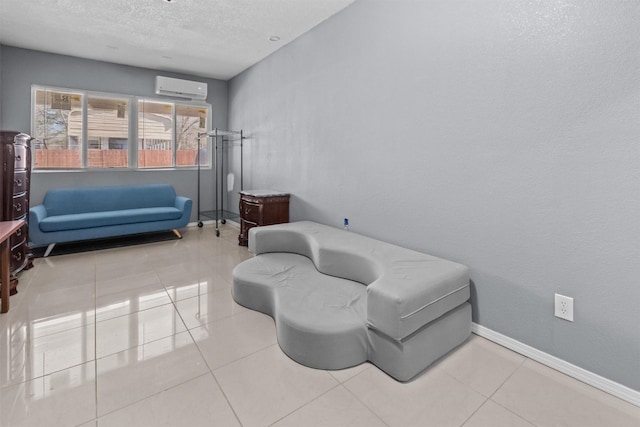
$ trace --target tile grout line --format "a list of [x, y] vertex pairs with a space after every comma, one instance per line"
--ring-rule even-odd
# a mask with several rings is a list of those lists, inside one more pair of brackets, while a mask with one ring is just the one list
[[469, 415], [460, 425], [460, 427], [464, 427], [475, 414], [491, 399], [485, 397], [485, 398], [484, 402]]
[[98, 344], [97, 317], [97, 302], [98, 298], [97, 279], [97, 261], [94, 255], [94, 320], [93, 326], [94, 328], [94, 377], [95, 411], [95, 424], [98, 425], [98, 357], [97, 350]]
[[[473, 412], [461, 425], [461, 427], [468, 423], [471, 418], [489, 401], [503, 407], [493, 400], [492, 398], [504, 385], [524, 364], [528, 358], [524, 355], [523, 358], [520, 362], [517, 367], [512, 373], [508, 375], [506, 379], [500, 383], [500, 384], [489, 396], [485, 396], [485, 395], [477, 391], [472, 388], [472, 390], [476, 392], [485, 398], [484, 402], [477, 408]], [[469, 385], [458, 379], [452, 375], [445, 371], [445, 373], [465, 386], [470, 387]], [[528, 423], [532, 423], [530, 421], [525, 419], [507, 408], [504, 408], [521, 419]]]
[[[463, 427], [488, 401], [495, 403], [491, 398], [522, 366], [526, 362], [527, 358], [526, 356], [521, 356], [524, 358], [519, 363], [512, 373], [508, 375], [506, 379], [488, 396], [472, 387], [471, 385], [456, 377], [450, 373], [445, 369], [443, 369], [443, 373], [452, 379], [476, 393], [484, 398], [484, 400], [462, 423], [459, 427]], [[443, 356], [443, 358], [439, 359], [436, 363], [436, 365], [442, 362], [447, 356]], [[518, 415], [519, 418], [524, 419]], [[465, 342], [468, 343], [469, 339]], [[429, 370], [430, 368], [425, 369]], [[528, 422], [530, 421], [524, 420]]]
[[[267, 346], [261, 348], [251, 352], [234, 360], [221, 365], [214, 368], [209, 367], [212, 372], [216, 370], [224, 368], [233, 364], [237, 362], [245, 359], [252, 356], [273, 346], [279, 345], [277, 343], [276, 341], [276, 343], [267, 345]], [[208, 363], [207, 366], [209, 366]]]
[[[131, 402], [125, 405], [111, 410], [99, 416], [102, 418], [106, 416], [120, 411], [130, 407], [151, 398], [159, 395], [168, 391], [172, 389], [183, 385], [189, 382], [205, 376], [210, 374], [209, 372], [205, 372], [194, 377], [179, 383], [163, 389], [141, 398], [137, 400]], [[98, 416], [94, 419], [98, 422]]]
[[[309, 401], [297, 407], [268, 425], [267, 427], [270, 427], [281, 421], [291, 415], [297, 411], [318, 400], [323, 396], [343, 385], [332, 376], [332, 377], [337, 383], [337, 384]], [[326, 370], [324, 371], [329, 373]]]
[[[101, 415], [100, 418], [132, 406], [152, 397], [156, 396], [169, 390], [187, 383], [188, 382], [207, 374], [203, 373], [180, 383], [159, 391], [150, 395], [137, 400], [119, 408], [114, 409]], [[97, 347], [98, 335], [97, 326], [97, 320], [94, 324], [96, 328], [94, 341], [96, 358], [95, 357], [96, 381], [96, 413], [95, 422], [99, 424], [98, 413], [98, 406], [97, 402], [98, 398], [98, 394], [97, 390], [98, 386], [98, 352]], [[137, 347], [156, 342], [176, 335], [182, 332], [178, 332], [171, 335], [140, 344], [137, 346], [112, 353], [103, 355], [100, 359], [112, 356], [123, 351], [127, 351]], [[150, 309], [169, 305], [169, 303], [154, 307], [150, 307], [143, 310], [139, 310], [134, 313], [130, 313], [103, 320], [103, 322], [121, 317], [139, 313]], [[153, 271], [162, 287], [165, 292], [173, 304], [166, 288], [160, 279], [154, 267], [152, 267]], [[180, 314], [174, 304], [174, 309], [177, 313], [186, 330], [184, 332], [189, 332]], [[96, 290], [95, 295], [96, 317], [97, 315], [97, 277], [96, 279]]]
[[[446, 369], [442, 369], [442, 373], [470, 390], [485, 399], [460, 425], [460, 427], [464, 427], [464, 426], [486, 403], [491, 398], [486, 396], [482, 393], [474, 389], [471, 385], [466, 383], [460, 379], [449, 373]], [[438, 360], [438, 364], [442, 362], [446, 356], [442, 356], [444, 357]], [[428, 367], [425, 371], [429, 370]]]
[[535, 426], [536, 425], [533, 421], [529, 420], [517, 413], [501, 404], [493, 399], [493, 397], [519, 370], [523, 368], [524, 365], [529, 358], [523, 355], [523, 359], [518, 366], [496, 389], [488, 398], [491, 402], [499, 406], [526, 422]]
[[[190, 329], [187, 328], [187, 332], [188, 332], [198, 351], [209, 371], [209, 373], [214, 380], [215, 383], [219, 389], [237, 421], [241, 427], [242, 423], [235, 409], [231, 403], [227, 395], [222, 386], [219, 382], [216, 376], [203, 353], [192, 334]], [[176, 309], [182, 320], [182, 317], [176, 307]]]
[[517, 413], [513, 411], [509, 408], [497, 402], [492, 399], [489, 399], [491, 402], [502, 408], [525, 422], [532, 425], [532, 426], [536, 426], [539, 424], [534, 423], [534, 422], [527, 419]]
[[[169, 386], [161, 390], [155, 392], [147, 396], [143, 397], [117, 408], [108, 411], [99, 416], [104, 418], [104, 416], [124, 409], [167, 391], [185, 384], [203, 376], [208, 375], [208, 372], [203, 372], [185, 380]], [[173, 337], [177, 335], [188, 333], [188, 331], [182, 331], [182, 332], [162, 338], [127, 349], [101, 357], [100, 359], [104, 359], [115, 355], [121, 352], [129, 351], [135, 349], [139, 347], [143, 347], [148, 344]]]
[[[227, 395], [218, 380], [201, 350], [193, 336], [190, 329], [187, 326], [177, 306], [177, 302], [172, 299], [170, 295], [169, 296], [170, 298], [175, 310], [186, 329], [186, 331], [189, 335], [202, 359], [207, 367], [209, 372], [208, 373], [213, 379], [218, 388], [223, 396], [239, 425], [242, 426], [242, 422], [241, 422], [239, 417], [231, 403]], [[169, 293], [165, 286], [165, 290], [169, 295]], [[155, 266], [154, 271], [155, 273]]]
[[[374, 368], [379, 369], [376, 365], [372, 365], [360, 372], [354, 375], [350, 378], [343, 382], [339, 382], [352, 396], [373, 414], [377, 418], [386, 426], [390, 425], [384, 421], [373, 408], [369, 407], [366, 403], [359, 398], [359, 396], [352, 392], [349, 388], [345, 386], [346, 383], [361, 375], [368, 370]], [[363, 362], [366, 363], [368, 362]]]
[[[171, 304], [176, 312], [186, 330], [179, 332], [144, 343], [137, 346], [120, 351], [127, 351], [137, 347], [143, 346], [152, 343], [183, 333], [188, 333], [196, 349], [202, 358], [209, 372], [202, 373], [179, 383], [173, 385], [150, 395], [144, 397], [119, 408], [107, 412], [101, 415], [101, 417], [108, 415], [132, 406], [152, 397], [159, 395], [171, 389], [178, 387], [196, 379], [210, 374], [213, 376], [211, 371], [207, 363], [189, 330], [186, 325], [176, 305], [165, 286], [160, 279], [154, 266], [152, 268], [164, 290], [170, 300], [170, 303], [160, 305], [163, 306]], [[120, 352], [114, 352], [99, 358], [101, 359], [112, 356]], [[150, 307], [152, 308], [137, 311], [137, 313], [157, 307]], [[96, 421], [98, 421], [97, 410], [97, 404], [96, 407]], [[114, 318], [126, 316], [126, 315], [114, 317]], [[97, 358], [96, 356], [96, 368], [97, 366]]]
[[514, 371], [503, 381], [502, 382], [489, 397], [487, 398], [492, 400], [493, 396], [514, 376], [523, 366], [527, 360], [528, 358], [525, 356], [523, 356], [523, 360], [522, 360]]

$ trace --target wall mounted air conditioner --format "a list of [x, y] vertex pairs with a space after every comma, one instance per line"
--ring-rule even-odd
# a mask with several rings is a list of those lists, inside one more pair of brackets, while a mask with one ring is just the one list
[[179, 79], [161, 76], [156, 76], [155, 87], [155, 93], [161, 95], [185, 98], [203, 100], [207, 98], [207, 84], [200, 82]]

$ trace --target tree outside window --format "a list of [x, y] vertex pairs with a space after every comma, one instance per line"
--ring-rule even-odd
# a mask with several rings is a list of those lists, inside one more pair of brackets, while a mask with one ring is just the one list
[[174, 111], [173, 104], [140, 100], [138, 102], [138, 168], [157, 168], [170, 167], [174, 166], [173, 157], [173, 115]]
[[82, 168], [82, 114], [83, 94], [72, 92], [45, 90], [36, 90], [33, 111], [34, 132], [32, 136], [36, 139], [34, 147], [35, 151], [35, 168]]
[[196, 166], [199, 160], [200, 165], [208, 165], [209, 163], [206, 149], [207, 139], [203, 139], [198, 145], [198, 133], [203, 133], [207, 131], [207, 119], [208, 113], [207, 109], [201, 107], [181, 105], [176, 105], [176, 135], [177, 143], [176, 160], [177, 166]]

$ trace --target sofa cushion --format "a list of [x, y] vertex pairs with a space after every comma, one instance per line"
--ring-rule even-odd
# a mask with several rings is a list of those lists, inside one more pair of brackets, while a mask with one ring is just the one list
[[40, 229], [45, 232], [91, 228], [114, 225], [148, 222], [179, 219], [182, 215], [182, 211], [174, 207], [153, 207], [149, 208], [113, 210], [101, 212], [78, 213], [52, 216], [48, 216], [40, 222]]
[[470, 298], [468, 268], [464, 265], [397, 246], [343, 230], [311, 222], [300, 222], [252, 228], [249, 232], [249, 248], [255, 255], [273, 252], [289, 252], [301, 254], [311, 259], [318, 270], [325, 274], [359, 282], [367, 285], [367, 316], [368, 326], [379, 331], [395, 340], [400, 341], [450, 310], [466, 302]]
[[282, 349], [295, 360], [307, 366], [322, 369], [343, 369], [367, 361], [366, 299], [366, 287], [358, 282], [325, 275], [317, 271], [311, 260], [304, 256], [290, 253], [271, 253], [258, 256], [245, 261], [236, 266], [233, 273], [233, 296], [236, 302], [246, 307], [266, 313], [274, 318], [277, 328], [278, 341]]
[[171, 185], [161, 184], [96, 187], [81, 187], [52, 189], [47, 192], [43, 201], [48, 216], [53, 216], [71, 214], [112, 211], [120, 209], [124, 210], [142, 208], [167, 207], [174, 207], [176, 198], [175, 190]]

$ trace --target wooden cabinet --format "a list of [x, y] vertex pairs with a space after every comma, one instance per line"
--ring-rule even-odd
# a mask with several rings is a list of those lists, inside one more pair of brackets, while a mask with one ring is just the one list
[[289, 206], [290, 194], [269, 190], [247, 190], [240, 192], [240, 201], [239, 206], [241, 231], [239, 237], [239, 245], [248, 246], [248, 232], [251, 227], [269, 225], [289, 222]]
[[28, 246], [28, 222], [31, 166], [31, 137], [23, 133], [8, 131], [0, 131], [0, 163], [2, 167], [0, 175], [0, 199], [1, 203], [0, 220], [6, 221], [17, 220], [24, 220], [25, 222], [10, 238], [10, 252], [11, 294], [16, 293], [16, 287], [18, 282], [17, 275], [20, 271], [32, 267], [32, 255]]

